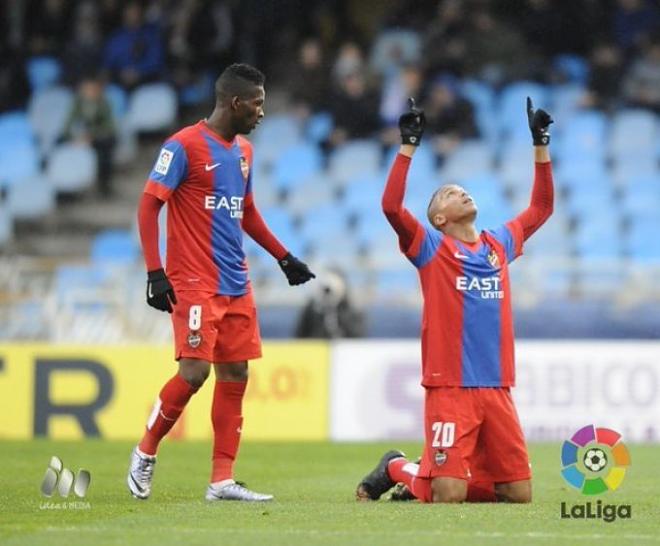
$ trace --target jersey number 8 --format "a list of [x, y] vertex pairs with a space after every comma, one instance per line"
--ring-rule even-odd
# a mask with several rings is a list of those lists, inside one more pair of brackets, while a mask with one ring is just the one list
[[202, 305], [192, 305], [189, 310], [189, 326], [190, 330], [199, 330], [201, 327]]

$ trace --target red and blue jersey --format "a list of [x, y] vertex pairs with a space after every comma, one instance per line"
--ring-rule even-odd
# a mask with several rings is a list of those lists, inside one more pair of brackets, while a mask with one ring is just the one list
[[232, 296], [243, 295], [250, 290], [247, 264], [242, 245], [243, 231], [241, 225], [245, 206], [252, 202], [252, 146], [245, 138], [238, 136], [230, 143], [208, 128], [204, 120], [178, 131], [166, 141], [151, 172], [144, 191], [167, 202], [167, 274], [176, 291], [197, 290]]
[[514, 355], [514, 339], [508, 264], [522, 253], [523, 230], [518, 220], [514, 220], [494, 230], [481, 231], [479, 242], [469, 244], [418, 224], [415, 236], [408, 248], [402, 250], [418, 270], [424, 299], [422, 335], [423, 386], [428, 387], [449, 386], [472, 387], [507, 387], [515, 384]]

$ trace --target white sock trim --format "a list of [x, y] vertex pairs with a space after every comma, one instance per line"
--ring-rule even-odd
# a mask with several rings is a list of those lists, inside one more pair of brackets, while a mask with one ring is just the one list
[[220, 488], [234, 483], [236, 482], [232, 479], [227, 479], [217, 482], [212, 482], [210, 485], [214, 488]]

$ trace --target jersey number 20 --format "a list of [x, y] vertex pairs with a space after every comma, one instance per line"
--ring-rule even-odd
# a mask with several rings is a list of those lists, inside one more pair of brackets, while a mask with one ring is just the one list
[[455, 439], [455, 423], [451, 422], [434, 422], [431, 428], [434, 434], [432, 443], [432, 447], [437, 448], [441, 447], [444, 448], [452, 447]]

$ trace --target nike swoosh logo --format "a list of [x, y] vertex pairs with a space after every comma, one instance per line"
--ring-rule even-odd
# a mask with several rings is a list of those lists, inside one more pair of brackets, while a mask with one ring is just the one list
[[206, 164], [205, 167], [206, 172], [211, 171], [217, 167], [220, 166], [221, 163], [217, 163], [210, 165]]
[[460, 253], [461, 252], [457, 251], [454, 253], [454, 257], [455, 257], [458, 259], [468, 259], [469, 257]]
[[153, 298], [152, 285], [150, 282], [148, 285], [148, 296], [149, 298]]

